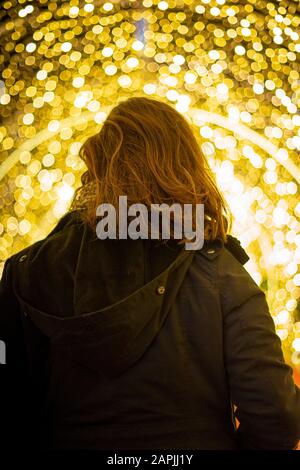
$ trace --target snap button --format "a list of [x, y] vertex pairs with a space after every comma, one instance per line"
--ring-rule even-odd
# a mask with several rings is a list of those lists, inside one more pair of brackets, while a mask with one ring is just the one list
[[208, 255], [209, 254], [211, 254], [215, 253], [215, 249], [211, 249], [207, 250]]
[[164, 294], [165, 290], [165, 287], [163, 286], [159, 286], [157, 289], [157, 293], [161, 295]]
[[27, 257], [27, 255], [23, 255], [19, 258], [19, 262], [23, 262]]

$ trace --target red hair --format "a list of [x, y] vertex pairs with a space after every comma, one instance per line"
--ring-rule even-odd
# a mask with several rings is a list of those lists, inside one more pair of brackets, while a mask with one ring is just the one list
[[205, 239], [212, 240], [219, 237], [226, 242], [226, 235], [231, 225], [231, 213], [214, 180], [212, 173], [191, 127], [184, 117], [171, 106], [163, 102], [143, 97], [134, 97], [122, 102], [112, 109], [99, 132], [86, 140], [80, 150], [80, 155], [87, 167], [87, 171], [81, 176], [82, 186], [76, 190], [71, 209], [81, 208], [82, 219], [92, 227], [96, 227], [96, 208], [102, 203], [112, 203], [117, 209], [120, 196], [127, 195], [128, 204], [143, 203], [149, 208], [154, 204], [166, 203], [170, 205], [174, 203], [185, 204], [204, 204], [205, 216]]

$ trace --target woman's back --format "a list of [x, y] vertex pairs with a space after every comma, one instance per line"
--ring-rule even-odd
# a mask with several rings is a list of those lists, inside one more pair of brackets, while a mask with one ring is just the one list
[[[284, 364], [278, 339], [262, 293], [241, 265], [248, 258], [233, 238], [231, 251], [220, 242], [206, 243], [201, 250], [188, 252], [172, 242], [164, 244], [151, 240], [96, 240], [89, 226], [80, 223], [75, 211], [67, 215], [48, 237], [11, 258], [6, 268], [3, 291], [11, 284], [15, 300], [11, 300], [14, 310], [11, 318], [20, 316], [25, 340], [24, 354], [27, 358], [22, 377], [10, 378], [27, 386], [26, 415], [31, 420], [35, 446], [38, 438], [42, 447], [58, 448], [131, 449], [235, 449], [239, 445], [266, 448], [289, 448], [297, 442], [299, 394], [293, 386], [290, 368]], [[241, 435], [235, 432], [232, 403], [237, 404]], [[40, 275], [46, 265], [47, 282]], [[21, 337], [15, 337], [13, 341], [21, 343]]]

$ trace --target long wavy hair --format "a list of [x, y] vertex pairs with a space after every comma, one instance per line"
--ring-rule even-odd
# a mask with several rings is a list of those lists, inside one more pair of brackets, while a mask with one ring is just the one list
[[204, 238], [208, 240], [219, 238], [225, 242], [232, 223], [231, 213], [227, 204], [216, 185], [213, 175], [191, 127], [185, 118], [171, 106], [163, 102], [145, 97], [134, 97], [123, 101], [111, 110], [100, 131], [85, 140], [78, 153], [88, 167], [81, 177], [81, 185], [76, 191], [70, 209], [80, 210], [81, 218], [94, 229], [97, 223], [96, 208], [102, 203], [109, 203], [118, 208], [120, 196], [127, 196], [128, 204], [143, 203], [148, 209], [153, 204], [204, 204], [205, 217], [204, 226]]

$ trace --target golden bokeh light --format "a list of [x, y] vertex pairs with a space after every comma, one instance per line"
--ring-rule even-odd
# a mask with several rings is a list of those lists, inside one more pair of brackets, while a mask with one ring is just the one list
[[119, 1], [79, 0], [63, 1], [31, 0], [10, 0], [2, 2], [0, 13], [1, 24], [0, 131], [1, 154], [0, 167], [0, 256], [2, 268], [7, 257], [46, 235], [68, 208], [85, 166], [77, 155], [84, 138], [99, 130], [109, 111], [120, 100], [132, 96], [145, 95], [166, 101], [186, 116], [193, 126], [218, 182], [234, 214], [233, 234], [238, 237], [251, 258], [245, 267], [266, 293], [278, 334], [282, 340], [287, 361], [296, 369], [300, 367], [300, 217], [299, 187], [300, 181], [300, 61], [300, 3], [292, 0], [123, 0]]

